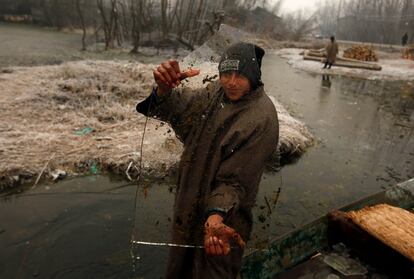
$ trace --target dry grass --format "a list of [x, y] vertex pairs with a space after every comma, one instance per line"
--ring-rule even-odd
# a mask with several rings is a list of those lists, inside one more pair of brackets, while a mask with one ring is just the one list
[[[137, 63], [97, 61], [68, 62], [58, 66], [44, 66], [28, 68], [12, 68], [11, 73], [0, 73], [0, 189], [27, 182], [33, 182], [50, 159], [42, 178], [50, 178], [52, 170], [61, 169], [72, 175], [76, 173], [87, 173], [94, 170], [96, 165], [100, 170], [105, 170], [124, 175], [129, 165], [132, 178], [137, 175], [137, 166], [140, 156], [140, 142], [144, 128], [145, 117], [135, 112], [136, 103], [148, 95], [153, 84], [152, 73], [152, 66]], [[155, 120], [149, 120], [143, 147], [143, 169], [145, 173], [154, 176], [163, 176], [173, 170], [180, 157], [182, 146], [168, 126]], [[280, 149], [282, 154], [289, 156], [301, 154], [312, 142], [312, 138], [304, 125], [291, 117], [280, 105], [275, 102], [279, 112], [281, 137]], [[204, 74], [188, 83], [194, 86], [204, 86], [201, 81], [207, 74], [214, 75], [217, 65], [211, 64], [202, 69]], [[93, 132], [82, 135], [77, 134], [85, 128], [92, 128]], [[52, 153], [56, 155], [50, 160]]]

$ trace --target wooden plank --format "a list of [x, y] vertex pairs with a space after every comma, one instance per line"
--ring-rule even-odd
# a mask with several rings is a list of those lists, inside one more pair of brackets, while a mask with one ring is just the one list
[[[324, 51], [309, 50], [301, 54], [302, 55], [306, 54], [305, 55], [317, 58], [326, 58], [326, 52]], [[358, 64], [371, 65], [378, 66], [378, 65], [371, 62], [366, 61], [362, 61], [354, 59], [338, 56], [337, 57], [337, 61], [342, 61], [353, 62]], [[321, 63], [327, 60], [322, 59]], [[317, 61], [319, 61], [319, 59], [314, 59]]]
[[[383, 68], [381, 66], [377, 65], [362, 63], [355, 62], [341, 61], [337, 61], [332, 65], [342, 67], [355, 68], [373, 70], [379, 71]], [[309, 60], [321, 62], [323, 63], [325, 61], [323, 60], [325, 59], [306, 55], [304, 55], [304, 60]]]

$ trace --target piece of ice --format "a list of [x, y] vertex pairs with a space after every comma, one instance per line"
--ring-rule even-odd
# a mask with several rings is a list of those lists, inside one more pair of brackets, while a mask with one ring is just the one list
[[337, 271], [346, 276], [361, 275], [367, 274], [367, 270], [361, 263], [354, 259], [340, 255], [336, 253], [331, 253], [329, 254], [324, 256], [323, 261], [332, 268]]

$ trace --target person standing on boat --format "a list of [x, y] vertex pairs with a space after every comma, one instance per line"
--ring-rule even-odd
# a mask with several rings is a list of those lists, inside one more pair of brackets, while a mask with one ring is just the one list
[[252, 227], [252, 212], [265, 162], [274, 151], [278, 141], [279, 129], [276, 109], [264, 90], [261, 78], [261, 66], [264, 50], [255, 45], [241, 42], [227, 48], [221, 58], [219, 65], [219, 81], [202, 90], [194, 90], [180, 85], [182, 80], [199, 74], [198, 70], [181, 71], [179, 63], [173, 60], [165, 61], [152, 72], [157, 86], [149, 97], [137, 105], [137, 111], [144, 114], [170, 123], [179, 139], [184, 143], [184, 150], [180, 162], [173, 221], [172, 240], [175, 244], [196, 245], [203, 244], [205, 249], [171, 248], [168, 263], [166, 278], [209, 278], [237, 278], [240, 270], [243, 253], [244, 241], [248, 241]]
[[334, 36], [331, 36], [330, 41], [326, 47], [327, 58], [325, 64], [323, 68], [328, 68], [329, 70], [336, 61], [337, 55], [339, 51], [339, 48]]

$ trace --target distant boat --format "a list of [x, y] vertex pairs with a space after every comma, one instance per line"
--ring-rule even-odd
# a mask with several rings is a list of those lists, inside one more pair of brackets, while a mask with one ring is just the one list
[[[414, 278], [414, 262], [358, 228], [354, 230], [338, 230], [338, 224], [335, 220], [335, 214], [328, 214], [300, 228], [270, 242], [266, 249], [252, 251], [244, 257], [242, 272], [242, 278], [258, 278], [262, 279], [289, 278], [300, 278], [304, 274], [308, 274], [306, 278], [372, 278], [367, 275], [374, 273], [384, 276], [391, 272], [392, 277], [380, 277], [384, 278]], [[414, 210], [414, 178], [389, 189], [367, 197], [340, 209], [340, 212], [347, 212], [361, 209], [365, 207], [381, 204], [387, 204], [410, 211]], [[312, 277], [311, 273], [318, 274], [324, 273], [325, 277]], [[413, 244], [408, 243], [412, 252]], [[347, 277], [359, 275], [364, 277]], [[325, 276], [332, 272], [330, 277]], [[404, 228], [410, 230], [412, 228]]]

